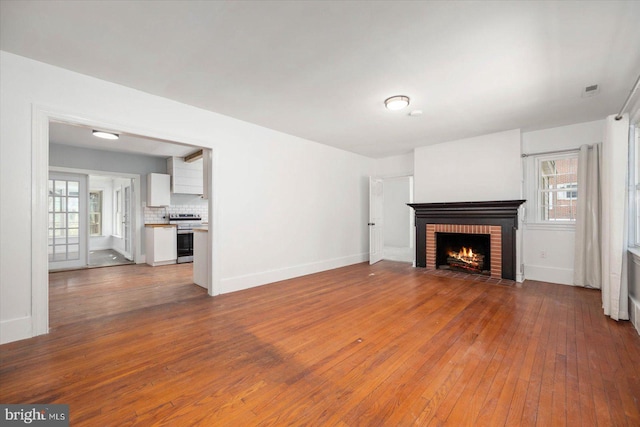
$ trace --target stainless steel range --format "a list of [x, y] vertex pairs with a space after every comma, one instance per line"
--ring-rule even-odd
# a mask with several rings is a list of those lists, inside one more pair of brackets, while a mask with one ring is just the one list
[[177, 234], [177, 263], [185, 263], [193, 261], [193, 228], [201, 225], [201, 216], [196, 214], [169, 214], [169, 224], [176, 224]]

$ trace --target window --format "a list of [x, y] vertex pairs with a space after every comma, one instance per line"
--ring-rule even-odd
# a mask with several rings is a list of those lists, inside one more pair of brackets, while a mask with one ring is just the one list
[[568, 155], [546, 156], [537, 158], [536, 162], [537, 180], [537, 186], [536, 203], [539, 222], [575, 222], [578, 192], [577, 181], [577, 169], [578, 165], [577, 152]]
[[90, 236], [102, 236], [102, 191], [92, 190], [89, 194], [89, 216]]

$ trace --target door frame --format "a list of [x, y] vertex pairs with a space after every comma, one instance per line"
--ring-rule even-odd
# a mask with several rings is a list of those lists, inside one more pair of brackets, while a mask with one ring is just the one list
[[31, 337], [48, 333], [49, 321], [48, 238], [48, 199], [49, 149], [49, 122], [60, 122], [68, 124], [99, 128], [173, 142], [210, 150], [211, 159], [209, 163], [208, 178], [210, 185], [207, 193], [209, 216], [209, 250], [208, 293], [212, 296], [220, 293], [221, 285], [221, 262], [219, 224], [219, 207], [217, 186], [219, 182], [218, 154], [211, 143], [187, 137], [168, 134], [164, 132], [96, 119], [79, 113], [64, 111], [58, 108], [32, 104], [31, 156], [31, 250]]
[[[391, 180], [404, 178], [408, 178], [409, 190], [409, 203], [413, 203], [414, 199], [414, 174], [401, 174], [399, 175], [379, 175], [373, 176], [373, 178], [381, 180], [383, 184], [383, 201], [384, 199], [384, 182], [387, 180]], [[409, 209], [408, 225], [409, 229], [409, 247], [414, 249], [415, 241], [415, 217], [413, 212]], [[415, 250], [412, 250], [413, 257], [412, 264], [414, 268], [416, 264]], [[384, 226], [384, 218], [383, 220], [383, 228]], [[384, 235], [384, 228], [382, 232]]]

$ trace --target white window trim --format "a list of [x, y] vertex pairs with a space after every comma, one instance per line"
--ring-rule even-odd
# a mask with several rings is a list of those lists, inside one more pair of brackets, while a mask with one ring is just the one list
[[640, 118], [632, 125], [634, 136], [629, 148], [628, 200], [629, 206], [628, 212], [630, 220], [628, 222], [628, 248], [633, 248], [632, 253], [636, 256], [640, 256], [640, 225], [638, 219], [640, 211], [638, 196], [638, 190], [640, 190]]
[[122, 238], [121, 233], [122, 233], [121, 220], [119, 214], [121, 215], [122, 203], [122, 191], [121, 186], [113, 189], [114, 194], [113, 213], [113, 222], [114, 220], [113, 229], [113, 234], [111, 234], [115, 237]]

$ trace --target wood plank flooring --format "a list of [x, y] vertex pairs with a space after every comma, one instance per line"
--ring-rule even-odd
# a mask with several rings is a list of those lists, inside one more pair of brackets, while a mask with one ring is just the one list
[[528, 281], [524, 285], [506, 286], [435, 275], [405, 264], [384, 261], [373, 266], [360, 264], [212, 298], [191, 282], [191, 265], [125, 266], [50, 274], [51, 334], [0, 346], [0, 403], [69, 403], [72, 426], [170, 425], [239, 426], [441, 426], [640, 426], [640, 338], [629, 322], [616, 322], [602, 315], [599, 291]]

